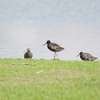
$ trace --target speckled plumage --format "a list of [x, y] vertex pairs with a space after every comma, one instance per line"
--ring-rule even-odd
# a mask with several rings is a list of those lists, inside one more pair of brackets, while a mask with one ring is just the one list
[[98, 58], [91, 55], [92, 54], [80, 52], [78, 56], [80, 55], [80, 58], [85, 61], [93, 61], [97, 59]]
[[54, 59], [57, 54], [56, 53], [56, 52], [60, 52], [60, 51], [64, 50], [64, 48], [55, 43], [53, 43], [49, 40], [43, 45], [47, 44], [47, 48], [52, 51], [54, 52]]
[[27, 51], [24, 55], [25, 60], [26, 59], [30, 58], [30, 60], [33, 56], [32, 52], [31, 52], [30, 48], [27, 48]]

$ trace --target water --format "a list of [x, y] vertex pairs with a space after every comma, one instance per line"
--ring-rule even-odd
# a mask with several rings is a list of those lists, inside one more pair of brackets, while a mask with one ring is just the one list
[[94, 56], [98, 57], [98, 60], [100, 60], [100, 5], [100, 1], [98, 0], [46, 0], [16, 0], [1, 0], [0, 3], [1, 4], [0, 9], [0, 58], [23, 58], [24, 52], [27, 48], [31, 48], [31, 49], [33, 53], [33, 59], [42, 59], [40, 58], [47, 59], [52, 59], [54, 54], [54, 53], [48, 50], [46, 46], [42, 46], [47, 40], [51, 40], [51, 41], [56, 43], [65, 48], [66, 49], [58, 53], [59, 58], [62, 60], [80, 60], [80, 58], [75, 56], [81, 51], [89, 53], [93, 55]]

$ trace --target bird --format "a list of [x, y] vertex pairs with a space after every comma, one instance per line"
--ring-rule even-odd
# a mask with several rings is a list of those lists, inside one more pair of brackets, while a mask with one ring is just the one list
[[94, 61], [94, 60], [98, 59], [98, 58], [91, 55], [92, 54], [80, 52], [79, 55], [76, 56], [76, 57], [80, 55], [80, 58], [84, 61]]
[[54, 52], [54, 58], [56, 58], [56, 55], [58, 59], [58, 54], [57, 56], [56, 52], [60, 52], [60, 51], [64, 50], [64, 48], [55, 43], [53, 43], [49, 40], [47, 40], [47, 41], [43, 46], [47, 44], [47, 48], [52, 51]]
[[29, 58], [32, 59], [33, 55], [30, 49], [31, 48], [27, 48], [27, 52], [24, 54], [24, 58], [27, 59]]

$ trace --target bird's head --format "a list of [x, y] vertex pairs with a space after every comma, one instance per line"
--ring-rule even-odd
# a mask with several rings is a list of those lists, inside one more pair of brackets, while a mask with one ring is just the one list
[[31, 51], [30, 48], [27, 48], [27, 52], [30, 52]]
[[43, 45], [43, 46], [47, 44], [50, 44], [52, 42], [49, 40], [44, 44]]
[[75, 57], [79, 57], [77, 56], [82, 55], [83, 52], [81, 52]]
[[31, 51], [30, 48], [26, 48], [28, 49], [22, 52], [30, 52]]

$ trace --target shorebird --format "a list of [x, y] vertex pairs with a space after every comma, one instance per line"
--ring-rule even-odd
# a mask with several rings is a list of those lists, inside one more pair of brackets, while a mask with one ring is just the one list
[[98, 58], [91, 55], [92, 54], [80, 52], [78, 56], [77, 54], [78, 57], [80, 54], [80, 58], [85, 61], [92, 61], [97, 59]]
[[55, 59], [56, 55], [58, 59], [58, 55], [56, 53], [56, 52], [60, 52], [60, 51], [64, 50], [64, 48], [55, 43], [52, 43], [49, 39], [43, 46], [47, 44], [47, 48], [52, 51], [54, 52], [54, 57]]
[[24, 57], [25, 59], [30, 58], [30, 60], [33, 56], [32, 52], [31, 52], [30, 48], [27, 48], [27, 51], [24, 55]]

